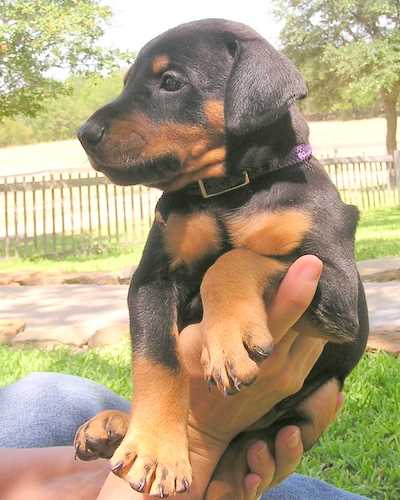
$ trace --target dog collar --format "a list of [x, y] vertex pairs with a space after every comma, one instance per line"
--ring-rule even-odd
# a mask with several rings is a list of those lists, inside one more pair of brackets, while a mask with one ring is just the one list
[[218, 178], [212, 178], [201, 180], [187, 186], [184, 190], [187, 194], [200, 196], [205, 199], [219, 196], [228, 192], [240, 189], [245, 186], [251, 183], [253, 179], [267, 174], [305, 161], [311, 158], [312, 154], [312, 149], [310, 144], [297, 144], [284, 159], [275, 159], [268, 164], [268, 168], [260, 167], [249, 168], [240, 175]]

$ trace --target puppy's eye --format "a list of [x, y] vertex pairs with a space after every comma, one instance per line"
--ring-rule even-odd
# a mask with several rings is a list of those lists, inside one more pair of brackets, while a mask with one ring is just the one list
[[162, 78], [160, 86], [160, 88], [169, 92], [175, 92], [181, 89], [185, 84], [184, 82], [178, 79], [177, 78], [177, 77], [170, 73], [165, 73]]

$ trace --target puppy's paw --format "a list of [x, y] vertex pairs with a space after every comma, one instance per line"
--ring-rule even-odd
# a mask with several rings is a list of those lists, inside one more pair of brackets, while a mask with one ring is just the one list
[[129, 422], [129, 415], [120, 411], [109, 410], [100, 413], [80, 426], [76, 433], [74, 440], [75, 453], [78, 458], [85, 461], [94, 460], [98, 458], [111, 458], [123, 439], [127, 431]]
[[242, 323], [221, 320], [217, 326], [205, 328], [205, 339], [201, 359], [205, 377], [209, 384], [215, 384], [222, 393], [230, 395], [239, 391], [242, 387], [250, 385], [256, 379], [259, 369], [257, 362], [263, 360], [271, 354], [273, 349], [273, 341], [271, 336], [265, 328], [259, 324], [250, 322]]
[[114, 454], [111, 460], [112, 471], [117, 475], [127, 481], [135, 491], [142, 492], [161, 498], [187, 491], [192, 481], [192, 474], [188, 454], [188, 445], [187, 440], [181, 436], [161, 435], [155, 430], [149, 434], [135, 434], [134, 430], [130, 431]]

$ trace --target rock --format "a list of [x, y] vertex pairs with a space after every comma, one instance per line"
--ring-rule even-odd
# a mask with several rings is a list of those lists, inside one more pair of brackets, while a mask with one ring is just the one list
[[400, 268], [398, 269], [389, 270], [373, 273], [368, 275], [363, 278], [364, 283], [365, 282], [383, 282], [400, 280]]
[[26, 324], [23, 320], [6, 320], [0, 319], [0, 344], [6, 344], [10, 342], [18, 333], [24, 331]]
[[62, 327], [56, 327], [51, 329], [31, 328], [19, 334], [12, 340], [12, 344], [16, 346], [23, 344], [27, 344], [47, 348], [62, 345], [81, 347], [86, 344], [88, 339], [90, 336], [90, 332], [87, 328], [83, 328], [74, 326], [66, 326]]
[[[359, 270], [361, 277], [363, 281], [385, 281], [386, 276], [388, 280], [399, 279], [400, 273], [400, 256], [396, 257], [392, 257], [386, 257], [375, 259], [371, 259], [357, 262], [357, 266]], [[397, 278], [393, 277], [397, 275]]]
[[118, 273], [118, 279], [120, 284], [129, 284], [132, 276], [137, 267], [138, 266], [134, 266], [125, 269]]
[[101, 329], [97, 330], [88, 340], [88, 347], [100, 347], [119, 344], [123, 340], [129, 338], [129, 325], [124, 323], [117, 323]]
[[372, 331], [369, 337], [367, 346], [368, 350], [379, 351], [384, 351], [392, 354], [399, 355], [400, 353], [400, 327], [390, 327], [385, 328], [380, 328]]
[[63, 284], [81, 284], [110, 285], [118, 285], [119, 283], [118, 276], [114, 274], [108, 273], [101, 273], [90, 272], [86, 273], [77, 273], [72, 275], [65, 274], [64, 277]]
[[[118, 273], [84, 272], [80, 273], [62, 272], [55, 273], [26, 271], [28, 272], [12, 273], [0, 273], [0, 286], [16, 286], [20, 285], [24, 286], [47, 285], [70, 284], [84, 284], [107, 285], [116, 285], [120, 284], [120, 278]], [[129, 284], [129, 279], [127, 281]]]
[[0, 273], [0, 286], [6, 286], [10, 285], [13, 281], [13, 279], [11, 275], [4, 273]]
[[12, 281], [21, 285], [24, 286], [42, 285], [46, 283], [46, 273], [38, 272], [22, 272], [13, 275]]

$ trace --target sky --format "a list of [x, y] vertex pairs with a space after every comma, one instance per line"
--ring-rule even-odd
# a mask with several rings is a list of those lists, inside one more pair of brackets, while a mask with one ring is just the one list
[[105, 36], [103, 43], [111, 47], [137, 51], [148, 41], [168, 29], [182, 23], [199, 19], [214, 17], [242, 22], [249, 25], [257, 31], [276, 47], [279, 47], [279, 25], [272, 15], [270, 2], [266, 0], [175, 0], [141, 0], [137, 2], [130, 0], [100, 0], [104, 4], [110, 6], [114, 14]]

